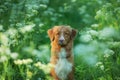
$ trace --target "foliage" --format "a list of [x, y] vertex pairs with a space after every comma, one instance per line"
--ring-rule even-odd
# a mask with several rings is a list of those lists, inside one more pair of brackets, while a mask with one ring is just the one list
[[49, 72], [50, 68], [54, 66], [48, 63], [50, 59], [50, 41], [47, 35], [47, 30], [55, 25], [70, 25], [74, 28], [78, 30], [78, 35], [76, 36], [74, 48], [73, 49], [75, 57], [75, 80], [119, 80], [120, 78], [120, 42], [120, 7], [120, 1], [118, 0], [90, 0], [92, 1], [86, 0], [1, 0], [0, 3], [0, 80], [52, 80], [52, 79], [49, 74]]

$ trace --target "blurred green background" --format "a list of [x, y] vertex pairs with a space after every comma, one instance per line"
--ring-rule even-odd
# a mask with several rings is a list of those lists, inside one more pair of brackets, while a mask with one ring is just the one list
[[0, 80], [54, 80], [50, 77], [49, 72], [49, 68], [52, 66], [48, 64], [48, 63], [50, 59], [50, 41], [47, 34], [47, 30], [51, 28], [56, 25], [69, 25], [74, 28], [78, 30], [78, 32], [75, 40], [74, 41], [74, 46], [73, 50], [75, 57], [75, 80], [120, 80], [120, 0], [0, 0]]

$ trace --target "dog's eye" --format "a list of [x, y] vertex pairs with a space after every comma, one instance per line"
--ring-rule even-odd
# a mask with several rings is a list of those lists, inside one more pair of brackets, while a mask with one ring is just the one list
[[69, 33], [65, 33], [65, 35], [69, 35]]
[[56, 35], [59, 35], [59, 33], [56, 33]]

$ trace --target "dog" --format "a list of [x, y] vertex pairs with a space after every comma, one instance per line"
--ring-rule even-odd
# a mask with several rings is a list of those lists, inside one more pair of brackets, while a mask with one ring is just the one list
[[77, 31], [69, 26], [66, 26], [62, 25], [60, 26], [54, 26], [51, 30], [50, 28], [47, 32], [49, 37], [51, 41], [51, 56], [50, 63], [54, 65], [54, 66], [55, 67], [51, 68], [51, 72], [50, 72], [52, 76], [54, 79], [55, 80], [74, 80], [74, 56], [72, 52], [73, 42], [74, 39], [76, 35]]

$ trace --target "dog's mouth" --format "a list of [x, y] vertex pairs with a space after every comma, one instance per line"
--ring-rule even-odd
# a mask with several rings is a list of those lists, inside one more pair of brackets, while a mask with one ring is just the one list
[[65, 47], [67, 45], [60, 45], [61, 47]]
[[59, 43], [61, 42], [57, 43], [62, 47], [63, 47], [67, 46], [63, 43]]

